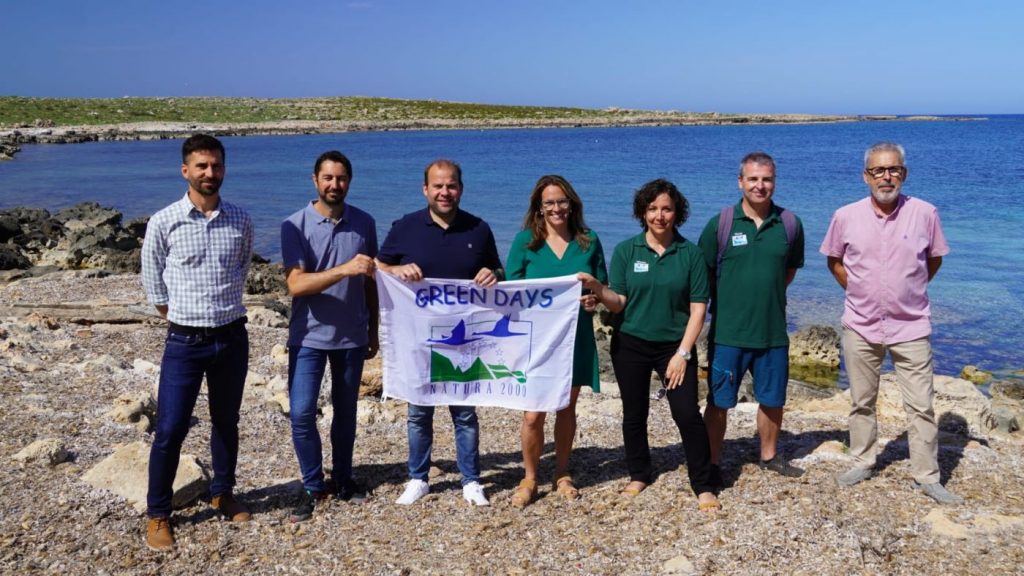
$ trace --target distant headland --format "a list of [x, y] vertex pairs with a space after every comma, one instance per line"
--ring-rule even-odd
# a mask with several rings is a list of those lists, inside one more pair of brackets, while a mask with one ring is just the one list
[[625, 109], [612, 107], [602, 109], [503, 105], [366, 97], [338, 97], [287, 99], [204, 97], [128, 97], [104, 99], [46, 98], [0, 96], [0, 159], [10, 159], [24, 143], [73, 143], [110, 140], [147, 140], [175, 138], [201, 131], [223, 136], [337, 133], [353, 131], [421, 130], [509, 128], [598, 127], [696, 125], [791, 124], [873, 121], [973, 120], [978, 118], [957, 117], [880, 115], [736, 114]]

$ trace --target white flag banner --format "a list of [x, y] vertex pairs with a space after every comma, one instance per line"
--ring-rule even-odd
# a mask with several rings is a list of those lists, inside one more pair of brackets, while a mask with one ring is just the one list
[[491, 288], [483, 288], [468, 280], [428, 279], [407, 283], [379, 270], [376, 274], [380, 305], [380, 332], [383, 363], [384, 395], [419, 405], [463, 405], [494, 406], [533, 411], [552, 411], [567, 407], [570, 397], [574, 347], [581, 285], [574, 275], [540, 280], [522, 280], [502, 282]]

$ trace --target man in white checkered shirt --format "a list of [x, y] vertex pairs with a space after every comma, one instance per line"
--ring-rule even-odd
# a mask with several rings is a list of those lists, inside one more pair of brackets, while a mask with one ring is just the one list
[[148, 224], [142, 252], [142, 277], [148, 299], [169, 322], [160, 374], [156, 428], [149, 463], [147, 545], [153, 550], [171, 550], [175, 545], [170, 521], [173, 485], [181, 450], [204, 376], [207, 380], [209, 409], [212, 429], [210, 442], [214, 476], [210, 485], [213, 507], [232, 521], [249, 521], [249, 510], [232, 496], [238, 449], [238, 420], [248, 363], [248, 341], [242, 297], [252, 253], [254, 225], [245, 211], [220, 199], [219, 190], [225, 174], [224, 147], [216, 138], [202, 134], [189, 137], [182, 146], [182, 174], [189, 186], [185, 197], [153, 215]]

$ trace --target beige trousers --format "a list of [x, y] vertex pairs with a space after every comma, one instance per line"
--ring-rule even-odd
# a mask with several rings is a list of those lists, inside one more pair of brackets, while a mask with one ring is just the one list
[[932, 351], [927, 337], [907, 342], [892, 344], [875, 344], [867, 341], [854, 331], [844, 327], [842, 341], [846, 370], [850, 381], [851, 409], [849, 418], [850, 438], [850, 451], [857, 467], [870, 468], [875, 464], [878, 455], [876, 405], [879, 388], [880, 369], [887, 350], [891, 355], [908, 421], [908, 438], [912, 474], [917, 483], [939, 483], [937, 428], [933, 405], [934, 392]]

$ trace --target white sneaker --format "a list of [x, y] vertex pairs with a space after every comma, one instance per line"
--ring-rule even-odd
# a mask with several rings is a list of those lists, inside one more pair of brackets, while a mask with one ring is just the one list
[[477, 482], [471, 482], [463, 487], [463, 496], [466, 501], [476, 506], [489, 506], [489, 502], [485, 495], [483, 487]]
[[396, 500], [396, 504], [403, 505], [410, 505], [414, 503], [425, 496], [429, 493], [429, 486], [427, 482], [416, 479], [412, 479], [407, 484], [401, 496]]

